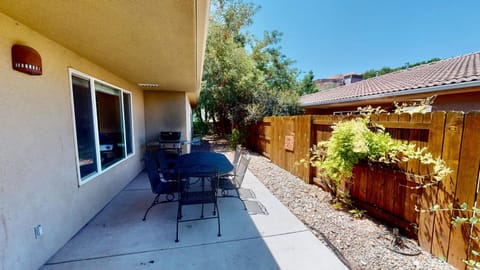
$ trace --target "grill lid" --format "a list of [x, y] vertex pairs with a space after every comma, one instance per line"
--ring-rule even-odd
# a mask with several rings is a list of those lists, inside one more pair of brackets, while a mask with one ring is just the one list
[[162, 131], [164, 132], [160, 132], [159, 140], [162, 142], [179, 142], [181, 138], [181, 132], [177, 131]]

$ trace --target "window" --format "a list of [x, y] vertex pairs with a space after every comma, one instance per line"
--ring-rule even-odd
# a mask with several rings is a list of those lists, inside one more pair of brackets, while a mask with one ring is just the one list
[[133, 154], [133, 139], [131, 93], [121, 89], [109, 85], [98, 80], [77, 72], [71, 70], [70, 74], [71, 78], [75, 131], [77, 157], [79, 180], [81, 185], [102, 172]]

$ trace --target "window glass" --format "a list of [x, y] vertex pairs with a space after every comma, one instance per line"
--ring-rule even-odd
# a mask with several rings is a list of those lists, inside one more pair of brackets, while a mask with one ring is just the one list
[[96, 94], [95, 92], [97, 111], [97, 118], [99, 137], [102, 170], [117, 162], [125, 157], [125, 152], [123, 140], [122, 115], [121, 115], [120, 91], [117, 90], [104, 85], [96, 84]]
[[97, 164], [94, 129], [94, 121], [92, 112], [93, 108], [92, 103], [92, 96], [89, 82], [90, 81], [72, 76], [72, 86], [75, 116], [75, 126], [78, 156], [79, 168], [81, 178], [84, 178], [97, 172]]
[[79, 179], [80, 184], [85, 182], [97, 174], [117, 163], [125, 159], [127, 155], [132, 154], [134, 149], [133, 140], [132, 114], [131, 94], [98, 81], [85, 75], [73, 74], [77, 72], [72, 72], [72, 90], [74, 117], [77, 147]]

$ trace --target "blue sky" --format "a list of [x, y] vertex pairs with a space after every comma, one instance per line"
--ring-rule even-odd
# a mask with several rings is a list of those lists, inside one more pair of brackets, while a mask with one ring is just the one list
[[385, 66], [392, 67], [403, 66], [406, 62], [413, 63], [437, 57], [442, 59], [478, 51], [480, 51], [480, 0], [345, 0], [244, 0], [261, 6], [253, 19], [253, 24], [248, 30], [256, 36], [262, 38], [264, 31], [278, 30], [283, 33], [281, 49], [286, 56], [297, 63], [293, 66], [304, 72], [313, 71], [316, 79], [329, 77], [336, 74], [354, 72], [360, 73], [373, 68], [377, 69]]

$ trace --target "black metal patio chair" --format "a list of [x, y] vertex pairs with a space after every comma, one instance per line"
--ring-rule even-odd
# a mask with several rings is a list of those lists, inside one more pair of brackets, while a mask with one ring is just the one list
[[[217, 202], [218, 178], [218, 173], [217, 168], [209, 166], [198, 166], [191, 168], [179, 168], [179, 180], [178, 182], [180, 191], [179, 193], [177, 217], [176, 228], [176, 238], [175, 242], [179, 242], [179, 223], [185, 222], [189, 222], [207, 219], [217, 219], [218, 227], [218, 236], [221, 236], [220, 221], [220, 215]], [[189, 205], [201, 205], [201, 212], [199, 218], [193, 218], [183, 219], [183, 208]], [[212, 215], [204, 216], [204, 204], [211, 204], [213, 207], [213, 211]]]
[[[240, 191], [248, 165], [251, 159], [248, 154], [242, 154], [240, 157], [237, 165], [233, 175], [229, 175], [221, 176], [219, 182], [219, 188], [223, 197], [234, 197], [239, 199], [243, 203], [245, 210], [247, 209], [245, 203], [241, 197]], [[254, 196], [254, 192], [248, 189], [243, 189], [250, 193], [253, 198]], [[234, 191], [236, 194], [230, 194], [230, 191]]]
[[163, 149], [158, 149], [156, 152], [156, 157], [158, 165], [158, 171], [163, 175], [165, 179], [176, 179], [177, 175], [176, 170], [175, 168], [177, 163], [178, 157], [174, 157], [170, 156], [168, 159], [166, 154]]
[[[243, 151], [242, 148], [241, 144], [238, 144], [236, 147], [234, 156], [232, 164], [233, 164], [235, 169], [234, 170], [236, 169], [240, 159], [240, 157]], [[235, 171], [234, 172], [235, 174]]]
[[[143, 158], [151, 187], [152, 192], [156, 195], [152, 203], [146, 211], [142, 220], [145, 221], [148, 213], [155, 205], [168, 202], [174, 202], [175, 194], [178, 190], [178, 185], [176, 179], [175, 180], [176, 174], [174, 173], [164, 173], [158, 170], [157, 160], [155, 157], [155, 153], [151, 152], [146, 152]], [[165, 200], [160, 200], [160, 195], [165, 195]]]
[[226, 174], [224, 174], [220, 177], [233, 177], [237, 168], [239, 163], [240, 157], [244, 151], [241, 145], [242, 144], [238, 144], [235, 149], [235, 151], [232, 163], [233, 167], [233, 170], [230, 172]]

